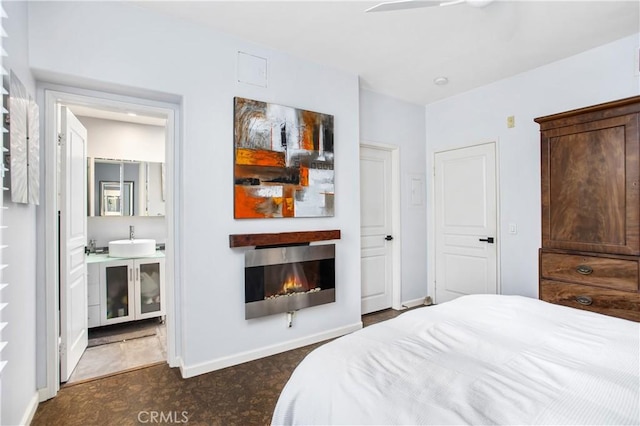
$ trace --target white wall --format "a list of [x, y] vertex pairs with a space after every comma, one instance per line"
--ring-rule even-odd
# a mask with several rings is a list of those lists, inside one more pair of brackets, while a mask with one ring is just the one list
[[[539, 128], [533, 118], [640, 94], [640, 82], [638, 74], [637, 49], [640, 44], [638, 34], [583, 53], [454, 97], [426, 106], [427, 152], [427, 169], [432, 171], [434, 152], [490, 141], [498, 141], [500, 201], [499, 246], [501, 257], [501, 275], [502, 293], [538, 297], [538, 249], [541, 243], [540, 172], [540, 151]], [[428, 266], [430, 294], [434, 294], [433, 238], [428, 238], [430, 256]], [[433, 209], [428, 210], [428, 236], [434, 235]], [[517, 223], [518, 233], [514, 235], [508, 233], [508, 223]], [[515, 128], [506, 128], [506, 118], [515, 115]], [[433, 197], [432, 182], [430, 178], [429, 199]]]
[[[176, 285], [183, 302], [181, 325], [177, 337], [181, 343], [180, 357], [186, 374], [191, 375], [284, 349], [360, 326], [359, 209], [352, 202], [358, 198], [359, 178], [358, 77], [345, 72], [293, 58], [282, 53], [246, 43], [192, 24], [172, 19], [119, 2], [29, 2], [30, 64], [39, 76], [51, 80], [73, 81], [178, 95], [182, 98], [181, 176], [178, 191], [182, 223], [176, 233], [181, 242], [183, 258], [178, 260], [183, 273]], [[233, 220], [233, 96], [247, 97], [335, 115], [336, 193], [336, 217], [319, 219]], [[340, 229], [343, 235], [336, 248], [337, 302], [299, 311], [292, 328], [287, 328], [284, 314], [248, 321], [244, 320], [243, 251], [228, 247], [228, 234], [313, 230]], [[268, 59], [268, 88], [238, 83], [235, 75], [238, 50]]]
[[95, 216], [93, 217], [88, 217], [87, 230], [87, 238], [96, 240], [96, 247], [106, 247], [110, 241], [129, 238], [129, 226], [134, 226], [134, 228], [136, 238], [148, 238], [155, 239], [157, 243], [165, 243], [167, 238], [166, 223], [165, 217], [147, 217], [143, 216], [117, 217], [118, 216], [110, 217]]
[[88, 137], [87, 156], [96, 158], [117, 159], [122, 159], [134, 161], [165, 162], [165, 146], [166, 132], [164, 126], [149, 125], [89, 117], [77, 116], [87, 131]]
[[[410, 195], [410, 178], [418, 176], [425, 182], [426, 167], [425, 160], [425, 111], [424, 106], [413, 104], [365, 90], [360, 91], [360, 128], [361, 142], [397, 146], [400, 152], [401, 197], [401, 236], [397, 239], [401, 244], [401, 263], [402, 303], [425, 297], [427, 293], [426, 242], [426, 201], [420, 208], [412, 205]], [[426, 200], [426, 187], [422, 198]]]
[[[2, 320], [10, 323], [2, 332], [2, 341], [9, 341], [8, 345], [2, 352], [2, 359], [9, 361], [2, 375], [2, 394], [0, 424], [7, 425], [19, 424], [28, 420], [37, 404], [36, 381], [36, 311], [43, 307], [42, 303], [36, 304], [36, 275], [34, 258], [36, 258], [36, 207], [32, 205], [11, 203], [9, 192], [5, 192], [4, 203], [8, 208], [4, 213], [3, 221], [9, 228], [2, 231], [2, 242], [10, 247], [2, 251], [2, 261], [10, 266], [3, 271], [3, 280], [10, 285], [0, 293], [1, 301], [9, 304], [2, 312]], [[3, 60], [3, 66], [17, 75], [31, 96], [35, 98], [35, 83], [28, 67], [27, 6], [25, 2], [3, 2], [3, 6], [9, 18], [3, 20], [3, 26], [8, 35], [3, 41], [3, 46], [9, 56]]]

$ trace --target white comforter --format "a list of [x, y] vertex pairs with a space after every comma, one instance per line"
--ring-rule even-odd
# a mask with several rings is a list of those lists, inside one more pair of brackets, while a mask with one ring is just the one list
[[475, 295], [462, 297], [450, 302], [407, 312], [394, 319], [374, 325], [326, 344], [309, 354], [296, 369], [279, 398], [272, 421], [274, 425], [341, 424], [506, 424], [510, 425], [531, 424], [640, 424], [640, 324], [634, 322], [550, 304], [534, 299], [515, 296]]

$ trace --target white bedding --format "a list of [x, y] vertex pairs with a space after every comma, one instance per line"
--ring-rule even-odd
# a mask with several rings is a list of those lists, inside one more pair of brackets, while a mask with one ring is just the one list
[[640, 424], [640, 324], [633, 322], [517, 296], [473, 295], [442, 304], [410, 311], [394, 319], [376, 324], [321, 346], [308, 355], [297, 368], [281, 393], [272, 421], [274, 425], [347, 424], [503, 424], [507, 425], [534, 424]]

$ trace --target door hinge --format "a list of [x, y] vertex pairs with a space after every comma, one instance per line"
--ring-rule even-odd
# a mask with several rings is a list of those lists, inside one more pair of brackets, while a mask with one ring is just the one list
[[63, 140], [64, 139], [64, 135], [63, 133], [59, 133], [57, 138], [58, 144], [58, 146], [62, 146]]
[[64, 358], [66, 355], [66, 344], [62, 342], [59, 342], [59, 353], [60, 359], [64, 359]]

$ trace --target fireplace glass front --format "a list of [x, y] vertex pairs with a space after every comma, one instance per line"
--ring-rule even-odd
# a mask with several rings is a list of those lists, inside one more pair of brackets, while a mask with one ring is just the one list
[[245, 318], [249, 319], [279, 313], [293, 311], [312, 306], [335, 302], [335, 244], [330, 244], [313, 246], [289, 246], [273, 248], [260, 248], [245, 252]]

